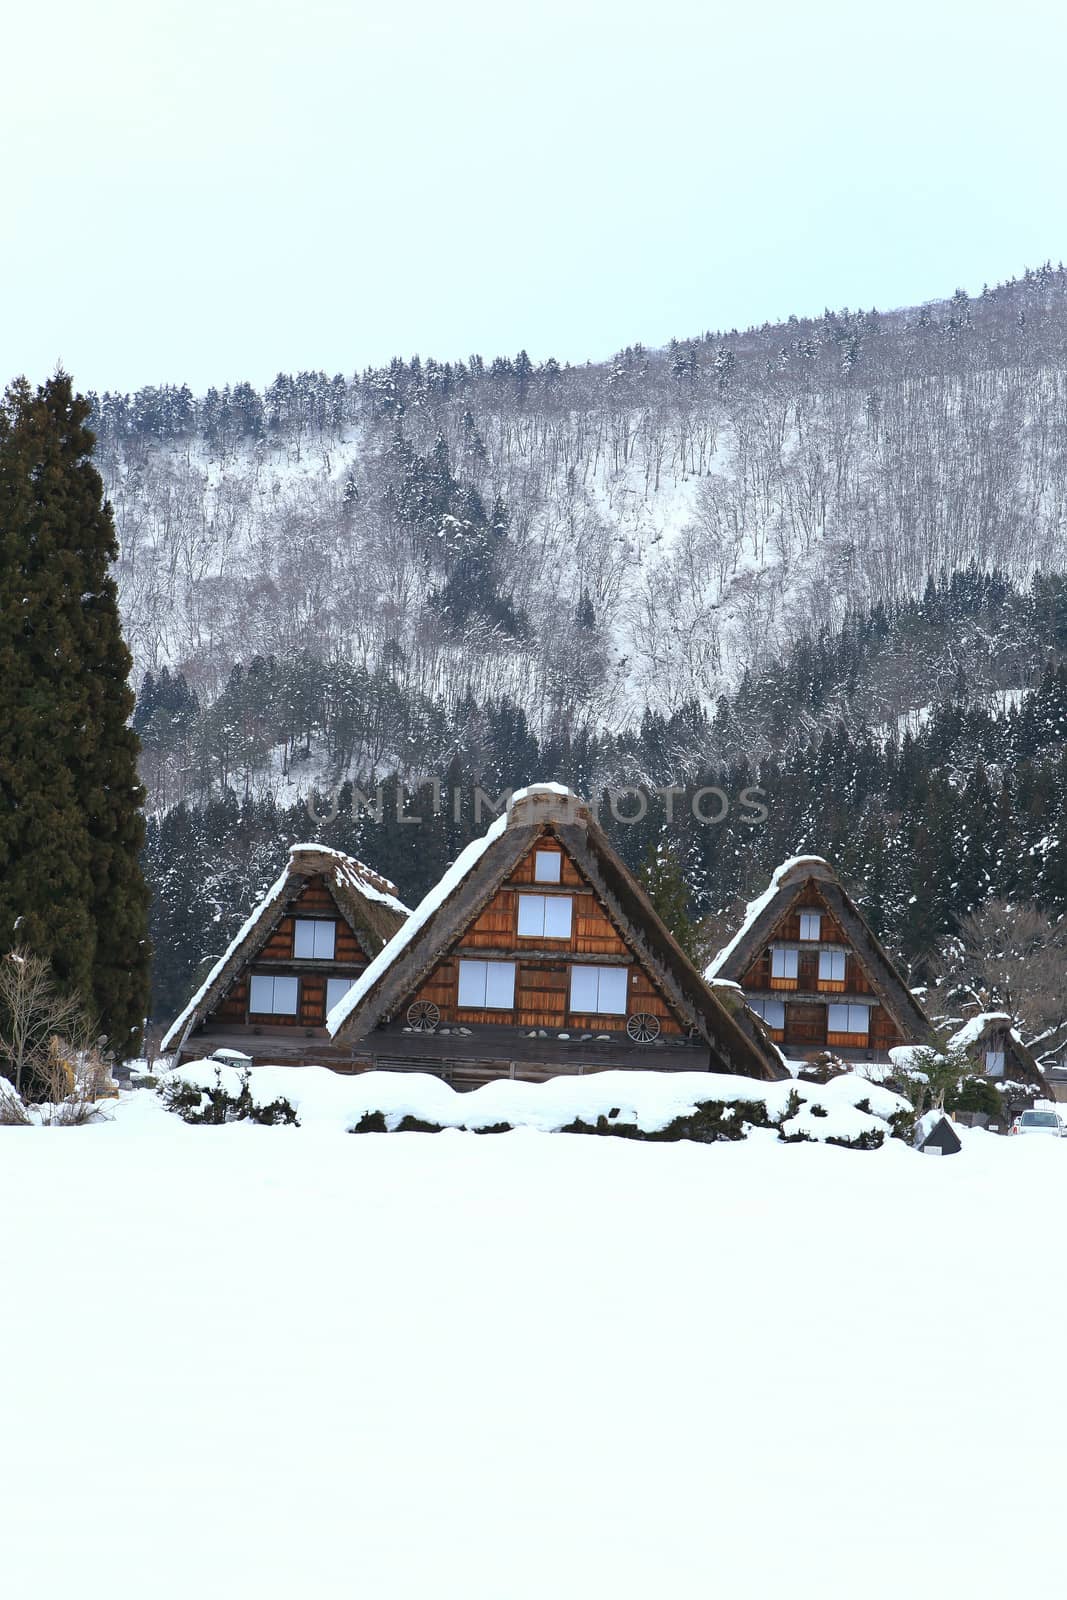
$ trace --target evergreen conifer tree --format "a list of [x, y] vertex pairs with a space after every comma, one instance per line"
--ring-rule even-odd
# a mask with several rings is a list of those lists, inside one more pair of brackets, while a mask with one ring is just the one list
[[695, 959], [696, 931], [689, 913], [689, 893], [678, 852], [666, 837], [662, 837], [649, 847], [640, 871], [640, 879], [657, 913], [687, 955]]
[[127, 1054], [137, 1047], [147, 1004], [150, 953], [147, 932], [148, 897], [138, 858], [144, 834], [137, 766], [138, 739], [128, 724], [134, 701], [128, 682], [131, 661], [121, 633], [115, 584], [109, 569], [118, 552], [113, 523], [91, 455], [94, 439], [86, 424], [89, 402], [74, 396], [69, 377], [60, 373], [34, 392], [23, 380], [11, 388], [0, 411], [0, 722], [6, 733], [0, 761], [0, 950], [22, 943], [49, 957], [60, 980], [81, 992], [116, 1051]]

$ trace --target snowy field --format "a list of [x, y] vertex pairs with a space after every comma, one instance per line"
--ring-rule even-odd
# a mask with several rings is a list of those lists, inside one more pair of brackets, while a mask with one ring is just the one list
[[0, 1594], [26, 1600], [110, 1597], [511, 1597], [1053, 1596], [1067, 1584], [1067, 1545], [1061, 1529], [1067, 1415], [1058, 1354], [1067, 1315], [1061, 1221], [1067, 1197], [1067, 1141], [968, 1135], [960, 1157], [927, 1159], [894, 1141], [875, 1153], [781, 1142], [759, 1130], [737, 1145], [651, 1144], [535, 1132], [347, 1135], [327, 1116], [295, 1128], [187, 1127], [142, 1090], [119, 1102], [112, 1123], [79, 1129], [1, 1128], [0, 1451]]

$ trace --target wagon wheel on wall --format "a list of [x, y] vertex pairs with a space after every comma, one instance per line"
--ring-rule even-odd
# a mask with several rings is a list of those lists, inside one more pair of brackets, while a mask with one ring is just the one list
[[660, 1035], [661, 1027], [658, 1017], [653, 1014], [645, 1012], [640, 1012], [631, 1015], [627, 1020], [626, 1031], [631, 1040], [640, 1043], [648, 1043], [654, 1041]]
[[434, 1031], [440, 1022], [440, 1012], [438, 1006], [432, 1002], [421, 1000], [414, 1002], [410, 1005], [406, 1014], [408, 1024], [416, 1031]]

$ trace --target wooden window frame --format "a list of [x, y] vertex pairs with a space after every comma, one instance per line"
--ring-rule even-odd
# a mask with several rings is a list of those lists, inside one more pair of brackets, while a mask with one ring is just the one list
[[[264, 1018], [275, 1016], [291, 1016], [299, 1019], [301, 1007], [301, 984], [298, 976], [287, 974], [249, 973], [248, 1017]], [[273, 1004], [269, 1010], [256, 1009], [253, 1005], [253, 997], [254, 987], [257, 982], [272, 984], [272, 1002], [274, 998], [274, 988], [278, 983], [295, 984], [295, 1006], [291, 1010], [277, 1008]]]
[[[293, 959], [303, 961], [336, 961], [337, 937], [337, 918], [312, 918], [295, 916], [293, 931]], [[313, 948], [311, 954], [300, 954], [297, 949], [298, 938], [301, 927], [313, 929], [312, 942]], [[317, 942], [319, 930], [327, 927], [332, 930], [331, 948], [329, 954], [320, 954], [314, 947]]]
[[[506, 961], [460, 956], [457, 969], [457, 1010], [509, 1012], [514, 1013], [518, 966], [517, 961]], [[507, 1006], [488, 1001], [490, 969], [501, 973], [510, 969], [511, 979], [511, 998]], [[482, 968], [481, 1000], [474, 1001], [461, 998], [461, 988], [465, 975], [473, 979], [473, 968]]]
[[[841, 1003], [827, 1007], [827, 1044], [850, 1048], [870, 1048], [870, 1025], [872, 1006], [856, 1003]], [[855, 1020], [852, 1013], [862, 1011], [866, 1014], [867, 1026], [865, 1031], [859, 1032], [850, 1027], [842, 1029], [831, 1027], [831, 1012], [835, 1010], [843, 1010], [849, 1015], [843, 1019], [850, 1024]]]
[[[562, 852], [557, 849], [536, 848], [534, 852], [534, 882], [555, 885], [560, 885], [562, 881], [562, 867], [563, 861]], [[541, 872], [541, 860], [549, 861], [555, 864], [555, 876], [543, 876]]]
[[[772, 946], [770, 952], [770, 988], [781, 990], [797, 990], [799, 983], [799, 951], [788, 946]], [[792, 957], [793, 974], [775, 974], [775, 959], [778, 955], [784, 958]], [[783, 965], [789, 966], [788, 960], [783, 960]]]
[[[590, 962], [576, 962], [570, 964], [568, 988], [568, 1016], [626, 1017], [629, 1013], [630, 988], [629, 977], [630, 968]], [[621, 1010], [600, 1008], [600, 986], [604, 974], [621, 974], [623, 985], [623, 1006]], [[597, 975], [597, 1006], [575, 1006], [574, 1001], [574, 978], [577, 973]]]
[[[574, 902], [572, 894], [558, 895], [547, 895], [520, 891], [517, 898], [516, 915], [516, 939], [534, 939], [558, 941], [570, 941], [574, 935]], [[544, 931], [548, 915], [548, 905], [549, 901], [565, 902], [568, 908], [568, 929], [566, 933]], [[524, 903], [540, 901], [542, 909], [541, 923], [543, 927], [539, 933], [523, 931], [521, 925]]]

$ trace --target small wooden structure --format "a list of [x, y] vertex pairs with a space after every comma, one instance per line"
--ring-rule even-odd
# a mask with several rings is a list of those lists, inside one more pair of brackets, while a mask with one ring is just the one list
[[719, 999], [703, 981], [578, 797], [557, 785], [538, 785], [516, 793], [506, 814], [464, 852], [328, 1019], [335, 1046], [349, 1050], [354, 1066], [430, 1071], [461, 1088], [503, 1076], [537, 1080], [560, 1074], [624, 1067], [726, 1071], [770, 1080], [788, 1075], [778, 1053], [739, 998]]
[[264, 897], [164, 1037], [160, 1050], [174, 1052], [175, 1064], [237, 1047], [259, 1061], [286, 1064], [305, 1062], [331, 1064], [345, 1055], [334, 1048], [325, 1027], [326, 1017], [404, 921], [408, 912], [397, 897], [394, 885], [351, 856], [317, 844], [293, 845], [286, 869]]
[[742, 928], [707, 968], [707, 980], [731, 979], [741, 984], [749, 1006], [761, 1016], [771, 1036], [789, 1057], [809, 1060], [827, 1050], [847, 1061], [888, 1061], [892, 1046], [927, 1043], [932, 1037], [931, 1024], [889, 956], [831, 866], [820, 856], [795, 857], [777, 869], [766, 892], [750, 905]]
[[978, 1013], [969, 1019], [948, 1038], [946, 1049], [966, 1052], [973, 1061], [978, 1072], [992, 1079], [1023, 1084], [1052, 1099], [1053, 1092], [1033, 1055], [1023, 1042], [1010, 1014], [1002, 1011]]

